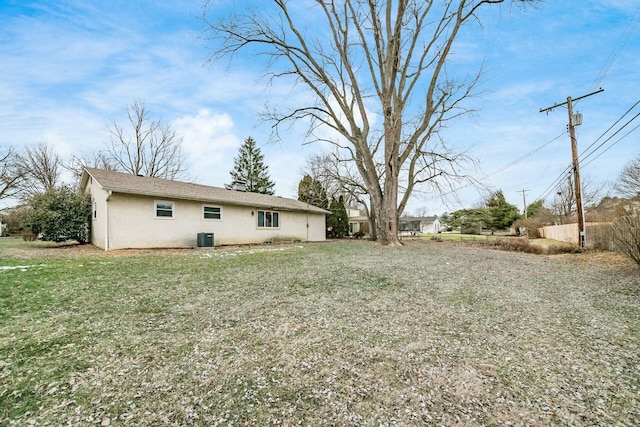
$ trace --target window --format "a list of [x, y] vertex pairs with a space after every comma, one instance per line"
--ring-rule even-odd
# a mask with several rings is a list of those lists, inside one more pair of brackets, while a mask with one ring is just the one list
[[155, 201], [155, 208], [156, 218], [166, 218], [170, 219], [173, 218], [174, 212], [174, 206], [173, 202], [163, 201]]
[[211, 206], [203, 206], [203, 219], [214, 220], [221, 220], [222, 218], [222, 209], [221, 207]]
[[279, 213], [270, 211], [262, 211], [258, 210], [258, 228], [279, 228]]
[[96, 219], [97, 217], [97, 204], [94, 200], [93, 205], [93, 219]]

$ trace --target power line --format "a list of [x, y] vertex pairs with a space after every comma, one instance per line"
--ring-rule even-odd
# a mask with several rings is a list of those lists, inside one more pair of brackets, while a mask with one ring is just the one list
[[[640, 113], [636, 115], [619, 128], [615, 133], [610, 136], [597, 147], [590, 152], [586, 152], [599, 141], [621, 121], [626, 116], [637, 106], [640, 104], [640, 100], [639, 100], [623, 114], [606, 130], [592, 143], [583, 152], [580, 156], [580, 161], [586, 160], [590, 157], [605, 144], [637, 118], [640, 116]], [[540, 195], [536, 200], [544, 200], [556, 188], [570, 171], [572, 166], [573, 165], [569, 164]], [[617, 140], [594, 158], [593, 158], [582, 166], [589, 165], [616, 144], [635, 131], [640, 125], [638, 125]]]
[[[535, 148], [529, 152], [519, 157], [507, 164], [479, 178], [476, 182], [483, 180], [498, 174], [511, 167], [519, 163], [554, 142], [564, 135], [564, 132], [563, 132], [551, 140]], [[459, 187], [451, 190], [442, 194], [444, 196], [456, 193], [459, 191], [472, 185], [471, 183]]]
[[[592, 147], [603, 137], [612, 129], [630, 112], [639, 104], [640, 104], [640, 100], [639, 100], [631, 107], [619, 118], [606, 130], [592, 143], [584, 150], [581, 156], [584, 156], [587, 151]], [[588, 154], [585, 158], [591, 155], [592, 154]], [[628, 125], [629, 122], [623, 126], [624, 129], [624, 126]], [[598, 149], [597, 147], [594, 151]], [[619, 132], [621, 129], [617, 131]]]
[[543, 200], [559, 185], [561, 181], [565, 178], [566, 174], [570, 172], [572, 166], [570, 163], [561, 173], [543, 192], [536, 200]]
[[[591, 163], [601, 156], [605, 153], [616, 144], [625, 138], [630, 134], [634, 132], [636, 129], [640, 128], [640, 124], [638, 124], [632, 129], [613, 143], [603, 151], [584, 165], [585, 166]], [[640, 113], [634, 117], [634, 119], [640, 116]]]
[[631, 21], [623, 37], [617, 45], [615, 46], [590, 89], [592, 90], [599, 86], [606, 76], [614, 64], [618, 54], [626, 45], [640, 24], [640, 6]]

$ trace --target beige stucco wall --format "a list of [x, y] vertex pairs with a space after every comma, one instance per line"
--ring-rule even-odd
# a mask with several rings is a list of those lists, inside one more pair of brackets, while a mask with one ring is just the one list
[[91, 229], [91, 242], [96, 246], [105, 249], [106, 215], [107, 200], [109, 193], [105, 191], [90, 177], [85, 190], [90, 194], [92, 202], [92, 218], [90, 227]]
[[[195, 247], [197, 243], [197, 234], [202, 232], [214, 233], [214, 245], [261, 243], [267, 241], [325, 241], [325, 214], [279, 211], [279, 228], [258, 228], [256, 208], [132, 195], [117, 193], [109, 194], [103, 190], [90, 185], [92, 196], [97, 208], [97, 216], [92, 221], [92, 243], [104, 249], [179, 247]], [[156, 218], [155, 201], [168, 201], [174, 204], [174, 218]], [[203, 205], [220, 207], [222, 211], [222, 220], [203, 219]], [[108, 214], [108, 225], [105, 220]], [[105, 238], [108, 232], [108, 243]]]

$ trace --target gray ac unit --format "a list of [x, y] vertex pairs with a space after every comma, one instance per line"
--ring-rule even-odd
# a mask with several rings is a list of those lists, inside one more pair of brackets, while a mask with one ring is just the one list
[[204, 233], [198, 233], [197, 236], [197, 246], [200, 247], [213, 247], [214, 245], [214, 233], [206, 233], [202, 232]]

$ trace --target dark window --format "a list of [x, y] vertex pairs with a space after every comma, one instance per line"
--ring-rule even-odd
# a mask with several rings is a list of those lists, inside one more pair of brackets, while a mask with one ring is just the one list
[[161, 218], [173, 218], [173, 202], [157, 201], [156, 200], [155, 205], [156, 217]]
[[204, 206], [203, 209], [203, 219], [221, 220], [222, 218], [222, 210], [220, 207], [210, 206]]
[[258, 210], [258, 228], [279, 228], [279, 213], [271, 211], [262, 211]]

